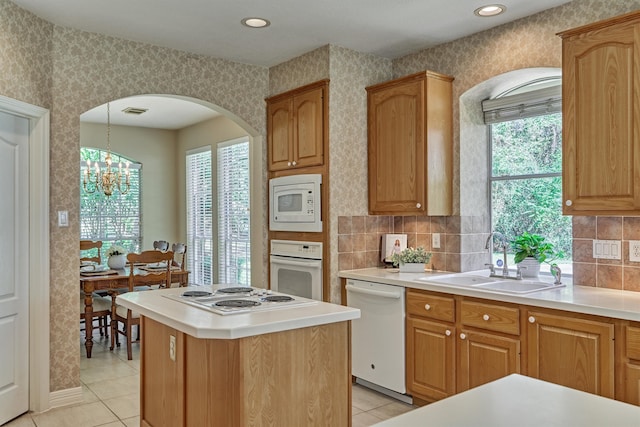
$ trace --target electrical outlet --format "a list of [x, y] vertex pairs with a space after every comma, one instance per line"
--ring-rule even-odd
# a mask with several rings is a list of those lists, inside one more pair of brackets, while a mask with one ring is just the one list
[[640, 262], [640, 241], [634, 240], [630, 241], [629, 242], [629, 261], [634, 262]]
[[440, 248], [440, 233], [432, 233], [432, 248], [436, 249]]
[[171, 360], [175, 362], [176, 358], [176, 340], [175, 336], [171, 335], [170, 334], [169, 341], [169, 356]]

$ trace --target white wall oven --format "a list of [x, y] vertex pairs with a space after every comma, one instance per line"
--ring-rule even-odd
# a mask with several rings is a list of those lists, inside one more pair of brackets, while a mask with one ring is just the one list
[[271, 240], [270, 249], [270, 285], [272, 290], [283, 293], [318, 300], [323, 300], [322, 287], [322, 243], [284, 240]]

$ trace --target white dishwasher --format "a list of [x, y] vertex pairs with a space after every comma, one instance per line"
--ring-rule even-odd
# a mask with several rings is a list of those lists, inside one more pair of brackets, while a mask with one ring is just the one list
[[352, 321], [352, 375], [358, 378], [398, 393], [405, 394], [405, 291], [403, 287], [349, 279], [346, 284], [347, 306], [361, 309], [361, 318]]

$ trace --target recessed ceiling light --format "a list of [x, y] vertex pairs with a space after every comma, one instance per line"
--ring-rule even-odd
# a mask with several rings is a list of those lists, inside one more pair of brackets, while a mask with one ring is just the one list
[[480, 17], [490, 17], [498, 15], [504, 13], [506, 10], [506, 6], [498, 4], [489, 5], [483, 6], [475, 10], [474, 14]]
[[268, 27], [271, 23], [267, 20], [262, 18], [250, 17], [252, 18], [245, 18], [240, 22], [244, 25], [248, 27], [255, 28], [261, 28]]

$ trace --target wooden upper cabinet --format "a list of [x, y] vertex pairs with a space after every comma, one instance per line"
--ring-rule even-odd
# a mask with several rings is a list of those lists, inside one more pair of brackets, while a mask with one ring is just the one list
[[399, 79], [368, 87], [368, 137], [369, 213], [376, 215], [451, 215], [452, 208], [452, 77], [426, 71]]
[[563, 213], [573, 215], [640, 215], [640, 72], [640, 12], [632, 13], [560, 33], [563, 43]]
[[324, 164], [324, 154], [325, 140], [327, 133], [327, 97], [328, 81], [324, 80], [267, 99], [267, 134], [269, 171], [276, 171], [313, 166], [318, 166]]

